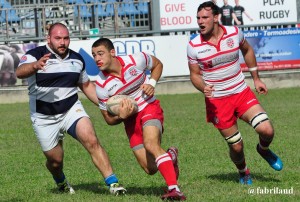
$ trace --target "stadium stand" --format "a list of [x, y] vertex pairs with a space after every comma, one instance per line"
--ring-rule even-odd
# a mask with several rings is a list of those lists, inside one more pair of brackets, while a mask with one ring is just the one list
[[0, 42], [8, 43], [13, 42], [17, 43], [27, 41], [43, 41], [46, 33], [46, 26], [55, 22], [61, 22], [66, 24], [70, 30], [72, 38], [89, 38], [89, 29], [99, 29], [102, 36], [113, 35], [121, 36], [126, 32], [151, 32], [149, 9], [151, 4], [151, 0], [79, 0], [11, 0], [9, 4], [6, 0], [0, 0], [1, 4], [0, 11]]
[[92, 15], [89, 10], [89, 8], [83, 0], [76, 0], [76, 6], [74, 8], [74, 12], [76, 17], [80, 16], [82, 18], [88, 18], [92, 17]]
[[148, 7], [147, 2], [139, 2], [137, 8], [138, 11], [140, 11], [140, 13], [144, 15], [148, 15], [149, 11]]
[[2, 9], [1, 14], [1, 20], [2, 18], [3, 22], [14, 23], [19, 23], [20, 21], [20, 19], [16, 12], [16, 10], [12, 7], [10, 3], [5, 1], [2, 1], [1, 4], [2, 8], [0, 9]]

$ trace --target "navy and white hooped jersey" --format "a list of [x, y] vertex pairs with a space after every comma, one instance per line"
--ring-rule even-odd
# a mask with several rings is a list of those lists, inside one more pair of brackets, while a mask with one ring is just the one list
[[212, 44], [203, 40], [199, 34], [190, 41], [187, 46], [187, 55], [189, 64], [199, 64], [200, 69], [203, 79], [206, 84], [213, 85], [215, 89], [214, 94], [214, 98], [219, 97], [227, 96], [233, 94], [238, 93], [244, 90], [247, 86], [244, 80], [245, 76], [242, 72], [239, 61], [239, 49], [240, 45], [244, 43], [244, 35], [240, 29], [235, 26], [227, 27], [229, 26], [221, 26], [224, 32], [223, 36], [222, 36], [217, 45]]
[[107, 110], [106, 103], [109, 97], [113, 96], [118, 94], [127, 95], [133, 98], [137, 101], [139, 110], [140, 111], [146, 107], [150, 103], [155, 102], [155, 96], [146, 96], [140, 88], [140, 86], [149, 82], [149, 78], [146, 74], [146, 69], [151, 70], [153, 65], [152, 62], [152, 58], [150, 55], [142, 52], [131, 55], [123, 56], [116, 56], [122, 66], [121, 74], [121, 78], [108, 74], [104, 71], [100, 71], [95, 82], [96, 86], [96, 91], [99, 102], [99, 108], [103, 110]]
[[46, 45], [45, 46], [41, 46], [28, 51], [21, 59], [19, 66], [23, 64], [35, 62], [48, 53], [52, 53], [49, 60], [46, 61], [45, 70], [39, 70], [34, 74], [32, 76], [28, 77], [30, 110], [32, 116], [36, 115], [37, 113], [41, 115], [55, 115], [64, 113], [69, 110], [78, 99], [78, 83], [84, 83], [88, 81], [88, 77], [85, 70], [85, 64], [81, 55], [69, 49], [68, 55], [63, 59], [52, 51], [51, 48]]

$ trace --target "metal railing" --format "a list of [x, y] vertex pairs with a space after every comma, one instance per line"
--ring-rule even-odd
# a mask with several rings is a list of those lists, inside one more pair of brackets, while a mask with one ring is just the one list
[[8, 43], [12, 42], [14, 43], [34, 41], [35, 42], [44, 41], [48, 26], [53, 23], [57, 22], [61, 22], [67, 25], [70, 31], [71, 38], [80, 38], [82, 39], [95, 36], [107, 36], [111, 35], [120, 36], [134, 32], [138, 32], [151, 31], [151, 1], [147, 0], [135, 1], [131, 4], [127, 2], [100, 3], [100, 1], [94, 2], [90, 1], [87, 3], [79, 0], [75, 3], [69, 4], [59, 0], [49, 0], [27, 1], [29, 2], [23, 6], [19, 6], [21, 2], [28, 2], [23, 0], [15, 0], [11, 5], [11, 7], [4, 7], [0, 8], [0, 42]]

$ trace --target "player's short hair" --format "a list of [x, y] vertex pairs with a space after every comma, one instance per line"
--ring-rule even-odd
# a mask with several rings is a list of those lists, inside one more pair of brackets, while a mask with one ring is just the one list
[[101, 38], [97, 40], [93, 43], [92, 48], [93, 48], [97, 47], [102, 46], [106, 47], [109, 51], [113, 49], [114, 49], [114, 47], [113, 43], [110, 39], [106, 38]]
[[219, 15], [220, 13], [220, 9], [214, 2], [210, 1], [207, 1], [199, 5], [198, 10], [197, 8], [197, 13], [203, 9], [205, 9], [210, 8], [212, 11], [213, 15]]
[[50, 26], [48, 33], [48, 35], [51, 35], [53, 29], [57, 26], [63, 27], [64, 28], [68, 30], [67, 26], [65, 24], [58, 22], [56, 23], [55, 23], [51, 25]]

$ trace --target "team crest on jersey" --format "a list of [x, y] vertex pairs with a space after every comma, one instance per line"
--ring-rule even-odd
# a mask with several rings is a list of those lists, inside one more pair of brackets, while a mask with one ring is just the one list
[[133, 68], [129, 70], [130, 75], [135, 76], [137, 75], [137, 73], [136, 69]]
[[228, 38], [226, 42], [228, 47], [233, 48], [234, 44], [234, 43], [233, 39], [229, 38], [229, 40]]
[[27, 56], [25, 55], [23, 55], [20, 60], [20, 63], [22, 63], [26, 61], [27, 60]]

